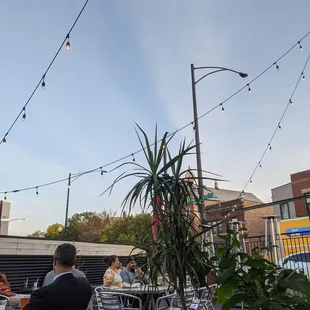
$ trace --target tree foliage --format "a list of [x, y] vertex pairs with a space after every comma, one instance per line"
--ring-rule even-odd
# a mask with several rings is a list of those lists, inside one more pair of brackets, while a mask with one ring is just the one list
[[[184, 157], [192, 153], [195, 146], [186, 145], [185, 141], [181, 143], [178, 153], [173, 157], [168, 150], [168, 162], [163, 165], [164, 150], [172, 137], [167, 141], [167, 132], [159, 142], [156, 127], [154, 144], [150, 143], [148, 137], [140, 127], [138, 137], [148, 166], [144, 167], [136, 163], [125, 163], [120, 166], [133, 165], [134, 169], [121, 174], [114, 182], [108, 190], [112, 190], [117, 183], [131, 177], [135, 178], [137, 182], [124, 198], [123, 207], [128, 207], [130, 212], [138, 202], [142, 207], [142, 211], [147, 210], [152, 202], [153, 211], [158, 217], [156, 238], [147, 239], [136, 243], [136, 247], [142, 249], [147, 257], [147, 266], [151, 283], [156, 286], [158, 274], [168, 275], [169, 282], [181, 297], [182, 308], [186, 310], [184, 293], [186, 282], [186, 276], [189, 276], [194, 286], [198, 286], [202, 277], [206, 276], [210, 270], [210, 264], [207, 253], [201, 252], [201, 235], [207, 230], [203, 231], [199, 216], [191, 210], [190, 205], [186, 202], [188, 197], [198, 198], [196, 189], [186, 177], [188, 170], [182, 171]], [[169, 169], [169, 176], [165, 173]]]
[[114, 222], [111, 226], [104, 228], [100, 233], [100, 240], [104, 242], [120, 243], [125, 244], [137, 244], [138, 242], [142, 242], [146, 239], [150, 240], [152, 232], [151, 214], [139, 214], [134, 216], [128, 216], [119, 220]]
[[38, 230], [33, 233], [29, 235], [28, 236], [28, 237], [33, 238], [44, 238], [45, 236], [45, 232], [41, 231], [42, 230]]
[[30, 235], [33, 237], [40, 236], [49, 239], [56, 239], [76, 241], [99, 242], [100, 240], [100, 231], [104, 228], [108, 226], [113, 222], [116, 212], [110, 210], [108, 211], [104, 211], [99, 213], [95, 212], [88, 212], [90, 211], [75, 214], [70, 218], [68, 220], [67, 232], [65, 237], [64, 225], [57, 223], [50, 225], [45, 233], [38, 231]]
[[64, 228], [63, 225], [62, 225], [58, 223], [55, 223], [49, 226], [48, 227], [44, 237], [48, 239], [52, 239], [58, 237], [62, 232]]

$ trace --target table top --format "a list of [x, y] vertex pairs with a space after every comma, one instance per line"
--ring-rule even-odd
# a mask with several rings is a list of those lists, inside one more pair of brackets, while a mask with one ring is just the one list
[[151, 293], [155, 294], [158, 293], [162, 293], [166, 292], [171, 291], [172, 288], [168, 286], [155, 286], [143, 285], [139, 287], [121, 287], [123, 288], [111, 287], [103, 288], [105, 291], [110, 292], [130, 293]]

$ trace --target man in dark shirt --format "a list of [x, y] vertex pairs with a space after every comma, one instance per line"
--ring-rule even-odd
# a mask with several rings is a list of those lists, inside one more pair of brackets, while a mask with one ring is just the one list
[[66, 243], [58, 246], [54, 255], [53, 268], [56, 276], [51, 284], [35, 291], [31, 296], [29, 304], [23, 309], [26, 310], [83, 310], [87, 309], [87, 307], [92, 295], [92, 290], [90, 285], [85, 278], [75, 278], [72, 273], [72, 268], [76, 263], [76, 248], [70, 244]]

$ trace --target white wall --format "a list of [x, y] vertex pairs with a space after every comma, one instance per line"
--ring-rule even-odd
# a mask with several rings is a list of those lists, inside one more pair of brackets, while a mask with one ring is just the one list
[[[28, 238], [8, 237], [9, 238], [0, 237], [0, 254], [21, 255], [53, 255], [56, 248], [59, 244], [63, 243], [63, 241], [47, 240], [42, 239], [42, 240]], [[95, 243], [73, 242], [69, 242], [76, 246], [79, 255], [103, 256], [110, 255], [126, 256], [139, 253], [141, 251], [137, 250], [131, 253], [133, 249], [132, 246], [113, 244]]]
[[[276, 201], [293, 198], [293, 195], [291, 183], [289, 183], [278, 187], [271, 190], [272, 194], [272, 201]], [[295, 206], [294, 202], [289, 202], [290, 217], [292, 218], [296, 218], [296, 215]], [[278, 205], [274, 205], [274, 211], [276, 215], [281, 216], [280, 210], [280, 206]]]

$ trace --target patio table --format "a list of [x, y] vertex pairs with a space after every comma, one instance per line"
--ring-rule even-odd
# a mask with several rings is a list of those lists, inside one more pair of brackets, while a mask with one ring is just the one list
[[[148, 309], [151, 310], [155, 310], [156, 306], [155, 295], [160, 295], [165, 294], [171, 291], [171, 287], [167, 286], [158, 286], [156, 287], [147, 285], [143, 285], [139, 287], [115, 288], [107, 287], [109, 288], [103, 288], [106, 292], [117, 293], [117, 292], [122, 293], [134, 295], [146, 295], [150, 298], [148, 298], [149, 302], [149, 305]], [[143, 306], [143, 310], [147, 308]]]

